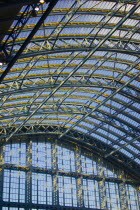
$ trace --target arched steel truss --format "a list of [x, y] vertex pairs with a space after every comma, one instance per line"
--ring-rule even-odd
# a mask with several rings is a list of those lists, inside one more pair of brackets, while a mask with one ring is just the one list
[[[139, 46], [140, 42], [139, 28], [140, 24], [139, 19], [140, 5], [140, 1], [109, 1], [71, 0], [66, 4], [64, 0], [59, 0], [53, 9], [35, 32], [33, 37], [30, 40], [26, 37], [35, 29], [37, 21], [42, 17], [49, 3], [39, 4], [24, 6], [6, 35], [8, 38], [3, 43], [1, 48], [6, 57], [7, 64], [4, 65], [0, 71], [1, 77], [8, 68], [7, 75], [4, 76], [0, 86], [0, 125], [1, 141], [8, 141], [13, 136], [28, 131], [32, 133], [37, 131], [41, 132], [40, 128], [43, 128], [45, 132], [51, 132], [45, 128], [52, 128], [53, 132], [59, 134], [59, 138], [66, 136], [87, 144], [94, 148], [101, 155], [106, 158], [126, 166], [137, 177], [139, 177], [140, 163], [140, 130], [139, 124], [140, 120], [139, 101], [139, 90], [140, 61], [139, 54], [140, 50]], [[40, 9], [32, 18], [32, 11], [38, 5]], [[23, 24], [17, 34], [16, 23], [19, 28], [22, 22]], [[25, 20], [25, 16], [29, 17], [23, 22], [21, 17]], [[22, 53], [19, 52], [22, 47]]]

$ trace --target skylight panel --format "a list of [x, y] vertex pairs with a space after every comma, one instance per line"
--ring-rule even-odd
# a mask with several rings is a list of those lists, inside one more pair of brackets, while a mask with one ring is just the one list
[[[110, 139], [115, 140], [117, 140], [117, 137], [109, 132], [109, 130], [107, 131], [104, 130], [102, 126], [102, 129], [100, 128], [99, 127], [97, 131], [100, 132], [100, 133], [105, 135], [107, 140]], [[110, 141], [111, 140], [109, 140], [109, 141]]]
[[[130, 80], [130, 77], [126, 76], [123, 76], [121, 80], [128, 81]], [[125, 88], [122, 89], [125, 90]]]
[[130, 83], [133, 85], [137, 87], [140, 87], [140, 82], [139, 82], [135, 80], [134, 80]]
[[84, 133], [87, 133], [87, 130], [78, 126], [74, 126], [76, 127], [73, 129], [80, 131]]
[[131, 158], [132, 156], [132, 154], [124, 149], [120, 149], [120, 151], [124, 154], [125, 154], [129, 157]]
[[39, 21], [40, 17], [36, 16], [37, 17], [33, 17], [29, 18], [26, 24], [27, 25], [31, 24], [35, 24]]
[[131, 39], [138, 39], [139, 42], [140, 39], [140, 34], [138, 33], [134, 33], [134, 34]]
[[125, 37], [128, 32], [127, 31], [117, 30], [111, 35], [114, 36], [121, 37]]
[[[102, 28], [99, 32], [97, 36], [100, 35], [105, 35], [110, 32], [111, 29], [108, 29]], [[94, 34], [96, 32], [91, 33]]]
[[113, 100], [109, 103], [112, 103], [110, 104], [120, 109], [124, 106], [123, 105], [118, 103], [119, 102], [114, 101], [114, 97]]
[[85, 118], [87, 119], [92, 122], [92, 121], [97, 124], [101, 123], [101, 121], [94, 118], [89, 117]]
[[103, 142], [107, 143], [111, 143], [109, 140], [97, 134], [93, 133], [91, 135], [94, 139], [94, 137], [97, 138], [97, 139], [102, 141]]
[[120, 130], [114, 127], [113, 124], [111, 125], [106, 124], [106, 125], [103, 126], [107, 128], [105, 129], [108, 129], [114, 132], [118, 135], [123, 136], [125, 135], [125, 132], [123, 132]]
[[83, 121], [79, 124], [84, 126], [88, 128], [86, 129], [90, 129], [94, 128], [94, 125], [88, 123], [84, 121]]
[[132, 125], [137, 127], [138, 125], [139, 127], [139, 123], [137, 123], [137, 122], [122, 114], [118, 114], [118, 118], [119, 117], [125, 121], [131, 123]]
[[68, 8], [72, 7], [72, 6], [75, 2], [75, 0], [73, 0], [67, 1], [66, 5], [63, 0], [63, 3], [61, 0], [59, 1], [58, 1], [54, 8]]
[[135, 103], [134, 101], [133, 106], [139, 109], [140, 111], [140, 104], [136, 102]]
[[134, 12], [137, 13], [139, 14], [140, 12], [140, 8], [139, 8]]
[[132, 100], [128, 98], [117, 93], [115, 96], [117, 98], [127, 103], [128, 103]]
[[46, 18], [45, 23], [52, 23], [57, 22], [55, 23], [59, 22], [63, 23], [65, 21], [63, 19], [64, 15], [62, 14], [63, 15], [58, 14], [60, 15], [51, 15], [51, 12], [50, 15]]
[[127, 54], [127, 55], [119, 53], [117, 53], [117, 58], [128, 60], [134, 62], [137, 60], [137, 57], [132, 55]]
[[29, 36], [30, 32], [31, 31], [27, 31], [25, 32], [21, 32], [19, 36], [17, 37], [20, 38], [25, 38]]
[[135, 160], [139, 165], [140, 163], [140, 159], [136, 158]]
[[91, 106], [95, 107], [100, 103], [94, 102], [90, 103]]
[[[100, 108], [100, 110], [102, 110], [109, 113], [110, 114], [112, 114], [116, 111], [114, 110], [110, 107], [108, 107], [104, 105], [103, 104]], [[109, 106], [109, 105], [108, 104], [108, 106]]]
[[93, 54], [96, 56], [100, 56], [104, 57], [105, 56], [107, 52], [105, 51], [97, 51]]
[[126, 147], [130, 149], [134, 152], [138, 154], [139, 152], [140, 151], [131, 145], [127, 145]]
[[119, 148], [119, 145], [113, 145], [113, 146], [115, 149]]
[[125, 111], [127, 114], [128, 112], [130, 116], [131, 115], [139, 119], [140, 119], [140, 114], [136, 112], [129, 108], [126, 108]]
[[118, 17], [113, 16], [109, 21], [109, 23], [117, 24], [121, 19], [122, 18]]
[[87, 103], [89, 101], [85, 99], [76, 98], [78, 99], [74, 98], [68, 97], [70, 98], [66, 98], [65, 100], [66, 102], [69, 101], [74, 102]]
[[136, 20], [128, 18], [123, 24], [123, 25], [136, 26], [139, 22], [139, 20]]

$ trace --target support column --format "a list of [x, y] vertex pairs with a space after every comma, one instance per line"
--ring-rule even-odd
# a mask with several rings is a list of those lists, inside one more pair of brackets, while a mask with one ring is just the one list
[[98, 158], [98, 173], [100, 177], [103, 177], [102, 180], [99, 181], [99, 187], [100, 199], [101, 209], [107, 209], [107, 204], [106, 193], [106, 189], [104, 175], [104, 169], [103, 162], [102, 158]]
[[121, 210], [127, 210], [128, 208], [127, 207], [126, 194], [125, 181], [124, 172], [122, 172], [122, 175], [121, 173], [120, 177], [122, 180], [122, 181], [119, 185], [120, 198], [120, 202]]
[[82, 175], [80, 175], [82, 170], [81, 161], [81, 148], [77, 146], [76, 146], [75, 150], [75, 154], [76, 168], [76, 172], [79, 173], [79, 177], [77, 179], [77, 199], [78, 207], [82, 207], [81, 208], [84, 206], [83, 191], [83, 179]]
[[32, 140], [29, 140], [29, 142], [27, 142], [27, 146], [26, 151], [27, 155], [26, 156], [27, 167], [28, 171], [27, 169], [26, 180], [26, 188], [25, 192], [26, 190], [26, 196], [25, 194], [26, 199], [26, 203], [28, 203], [29, 207], [29, 209], [31, 209], [32, 203]]
[[57, 170], [58, 172], [57, 159], [57, 140], [55, 140], [52, 144], [52, 148], [51, 153], [52, 153], [51, 157], [53, 158], [51, 158], [52, 164], [52, 168], [56, 173], [55, 172], [52, 178], [53, 178], [53, 183], [52, 198], [52, 204], [58, 206], [59, 204], [59, 194], [58, 181], [58, 177]]
[[2, 210], [3, 195], [3, 177], [4, 173], [3, 169], [4, 159], [4, 152], [5, 146], [1, 146], [0, 149], [0, 210]]
[[138, 200], [137, 205], [138, 209], [139, 208], [140, 202], [140, 186], [138, 186], [136, 187], [137, 193], [137, 197], [136, 195], [137, 198], [137, 202]]

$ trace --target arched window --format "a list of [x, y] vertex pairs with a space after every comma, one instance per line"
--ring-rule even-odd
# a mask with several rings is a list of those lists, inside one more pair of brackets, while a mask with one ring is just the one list
[[[67, 144], [54, 138], [50, 139], [43, 136], [36, 137], [34, 136], [25, 140], [22, 139], [19, 141], [14, 140], [4, 146], [3, 147], [3, 170], [1, 179], [3, 183], [1, 191], [2, 193], [2, 198], [3, 210], [6, 210], [10, 205], [10, 209], [18, 207], [27, 208], [49, 208], [50, 205], [52, 209], [54, 206], [64, 207], [101, 209], [103, 204], [110, 210], [115, 210], [113, 209], [121, 210], [125, 204], [129, 210], [138, 210], [138, 191], [136, 186], [127, 177], [124, 172], [110, 164], [94, 153], [79, 145], [77, 148], [73, 143], [68, 141]], [[125, 196], [125, 199], [121, 197], [124, 192]], [[123, 186], [123, 192], [121, 191]]]

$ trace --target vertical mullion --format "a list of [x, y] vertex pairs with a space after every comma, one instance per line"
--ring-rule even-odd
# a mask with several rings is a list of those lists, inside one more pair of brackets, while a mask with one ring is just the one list
[[27, 172], [27, 177], [26, 181], [27, 180], [26, 184], [26, 188], [27, 194], [26, 192], [27, 199], [26, 199], [28, 204], [29, 204], [30, 207], [32, 203], [32, 141], [29, 137], [29, 142], [27, 142], [27, 152], [26, 150], [27, 155], [26, 159], [28, 171]]
[[21, 141], [20, 139], [19, 148], [19, 165], [21, 165]]
[[121, 210], [125, 210], [128, 209], [128, 204], [127, 200], [126, 189], [127, 185], [125, 183], [125, 179], [123, 171], [120, 175], [120, 177], [122, 180], [121, 184], [120, 182], [119, 185], [119, 191], [120, 197], [119, 195], [120, 199], [120, 204]]
[[12, 164], [12, 141], [10, 141], [10, 164]]
[[69, 151], [70, 164], [70, 172], [72, 172], [72, 166], [71, 155], [72, 151], [70, 150]]
[[11, 169], [8, 171], [10, 172], [9, 175], [9, 203], [10, 201], [10, 197], [11, 189], [10, 191], [11, 187]]
[[66, 202], [65, 201], [65, 179], [63, 175], [62, 177], [62, 186], [63, 198], [63, 203], [64, 207]]
[[108, 204], [109, 206], [107, 207], [112, 209], [111, 201], [110, 190], [109, 186], [109, 182], [105, 182], [105, 185], [107, 185], [107, 190], [106, 195], [108, 192], [109, 201], [108, 199]]
[[20, 202], [20, 179], [21, 171], [18, 171], [18, 202]]
[[81, 174], [81, 147], [80, 149], [77, 145], [75, 149], [76, 164], [76, 170], [79, 175], [77, 179], [77, 195], [78, 207], [83, 207], [83, 197], [82, 182], [83, 178]]
[[[106, 179], [102, 178], [100, 182], [99, 180], [99, 187], [100, 201], [100, 205], [102, 209], [107, 209], [107, 204], [106, 195], [107, 197], [106, 190], [105, 180]], [[98, 158], [98, 175], [101, 177], [104, 177], [104, 173], [103, 160], [100, 158]]]
[[[3, 187], [4, 173], [4, 166], [3, 168], [4, 160], [4, 154], [5, 146], [1, 146], [0, 149], [0, 204], [2, 204], [3, 200], [3, 188], [4, 186]], [[0, 210], [2, 210], [2, 206], [0, 206]]]
[[[93, 180], [93, 184], [94, 188], [93, 186], [94, 191], [95, 203], [95, 207], [97, 207], [97, 201], [96, 188], [96, 182], [97, 181]], [[98, 188], [97, 187], [97, 189], [98, 189]]]
[[[86, 179], [84, 179], [84, 183], [86, 183], [85, 189], [86, 187], [86, 193], [87, 203], [88, 209], [90, 207], [89, 203], [88, 190], [88, 180]], [[86, 199], [85, 202], [86, 204]]]
[[[46, 137], [45, 140], [44, 145], [45, 143], [44, 147], [45, 155], [44, 153], [45, 159], [45, 165], [44, 163], [46, 170], [48, 168], [47, 165], [48, 160], [47, 155], [47, 146]], [[47, 203], [47, 200], [46, 201]]]
[[[38, 181], [39, 173], [36, 173], [36, 177], [37, 191], [37, 204], [39, 204], [39, 199], [38, 186]], [[38, 153], [38, 147], [39, 147], [38, 143], [38, 139], [37, 137], [37, 142], [36, 155], [37, 155], [36, 158], [37, 156], [36, 160], [37, 164], [37, 168], [39, 168], [39, 164]]]
[[45, 174], [46, 176], [46, 188], [45, 186], [46, 192], [46, 204], [48, 204], [48, 195], [47, 191], [48, 183], [48, 179], [47, 174]]
[[[18, 202], [20, 202], [20, 187], [21, 183], [20, 185], [21, 179], [20, 181], [21, 173], [22, 172], [18, 171], [19, 176], [18, 187]], [[20, 166], [21, 164], [21, 140], [20, 138], [19, 149], [18, 153], [19, 151], [18, 160], [19, 158], [18, 163]]]
[[57, 151], [57, 140], [55, 140], [52, 144], [52, 152], [51, 150], [52, 156], [52, 164], [54, 172], [55, 172], [53, 176], [53, 205], [59, 205], [59, 196], [58, 181], [58, 175], [57, 170], [58, 172], [58, 167], [57, 154], [58, 156]]
[[[71, 177], [71, 196], [72, 202], [72, 206], [74, 206], [74, 201], [73, 203], [74, 199], [74, 195], [73, 184], [73, 177]], [[70, 169], [71, 171], [71, 168]]]
[[36, 152], [36, 156], [37, 158], [36, 157], [37, 167], [39, 167], [38, 154], [38, 137], [37, 140], [37, 145]]
[[37, 189], [37, 204], [39, 204], [39, 199], [38, 186], [38, 181], [39, 173], [37, 173], [36, 176]]
[[64, 172], [64, 149], [61, 145], [61, 151], [62, 163], [62, 169]]

